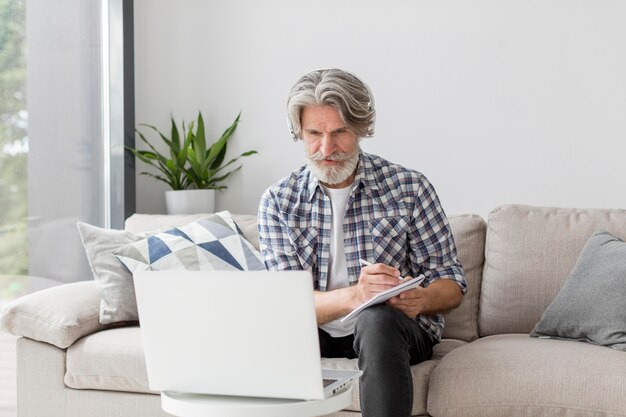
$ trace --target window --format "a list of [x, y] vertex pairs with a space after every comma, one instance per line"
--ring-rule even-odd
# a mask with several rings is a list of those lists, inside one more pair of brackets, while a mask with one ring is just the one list
[[50, 1], [46, 0], [0, 0], [0, 301], [56, 284], [92, 279], [92, 275], [76, 227], [77, 220], [103, 226], [122, 227], [124, 218], [134, 209], [134, 159], [124, 155], [123, 144], [133, 144], [132, 48], [125, 49], [132, 41], [132, 2], [120, 0], [85, 1], [81, 0]]

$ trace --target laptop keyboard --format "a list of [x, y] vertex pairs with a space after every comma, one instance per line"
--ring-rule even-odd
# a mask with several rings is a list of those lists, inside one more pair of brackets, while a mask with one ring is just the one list
[[323, 379], [323, 386], [326, 387], [332, 384], [338, 380], [336, 379]]

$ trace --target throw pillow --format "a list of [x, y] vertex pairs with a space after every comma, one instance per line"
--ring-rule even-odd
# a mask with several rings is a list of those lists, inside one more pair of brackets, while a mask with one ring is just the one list
[[99, 308], [100, 296], [98, 288], [93, 281], [81, 281], [56, 286], [25, 295], [8, 304], [0, 314], [0, 332], [5, 331], [14, 335], [48, 343], [63, 349], [67, 348], [80, 338], [106, 328], [99, 323]]
[[597, 232], [588, 240], [571, 273], [560, 291], [544, 313], [530, 336], [578, 340], [585, 341], [626, 351], [626, 243], [607, 232]]
[[100, 292], [101, 298], [99, 319], [101, 324], [137, 320], [136, 304], [131, 274], [112, 253], [112, 251], [128, 244], [136, 242], [144, 238], [144, 234], [136, 234], [120, 230], [105, 229], [78, 221], [77, 225], [96, 284]]
[[145, 238], [135, 243], [129, 244], [114, 251], [118, 259], [132, 272], [149, 270], [265, 270], [261, 254], [244, 238], [242, 233], [233, 220], [230, 212], [224, 211], [193, 222], [184, 226], [168, 230]]

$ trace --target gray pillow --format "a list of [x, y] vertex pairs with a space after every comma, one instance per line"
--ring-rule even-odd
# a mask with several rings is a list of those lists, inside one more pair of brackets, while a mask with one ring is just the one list
[[573, 270], [560, 291], [544, 313], [530, 336], [577, 340], [610, 347], [619, 350], [626, 351], [626, 243], [607, 232], [598, 232], [590, 237], [583, 249]]
[[78, 221], [77, 225], [97, 287], [100, 291], [101, 298], [99, 319], [101, 324], [105, 324], [138, 320], [132, 275], [118, 259], [112, 254], [113, 250], [138, 241], [144, 238], [145, 234], [136, 234], [120, 230], [105, 229]]

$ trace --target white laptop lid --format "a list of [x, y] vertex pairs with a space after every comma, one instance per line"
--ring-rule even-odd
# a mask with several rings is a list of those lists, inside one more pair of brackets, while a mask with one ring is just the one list
[[150, 389], [157, 391], [179, 391], [193, 393], [307, 399], [324, 398], [320, 355], [311, 274], [306, 271], [248, 271], [206, 271], [182, 272], [147, 271], [134, 273], [134, 279]]

